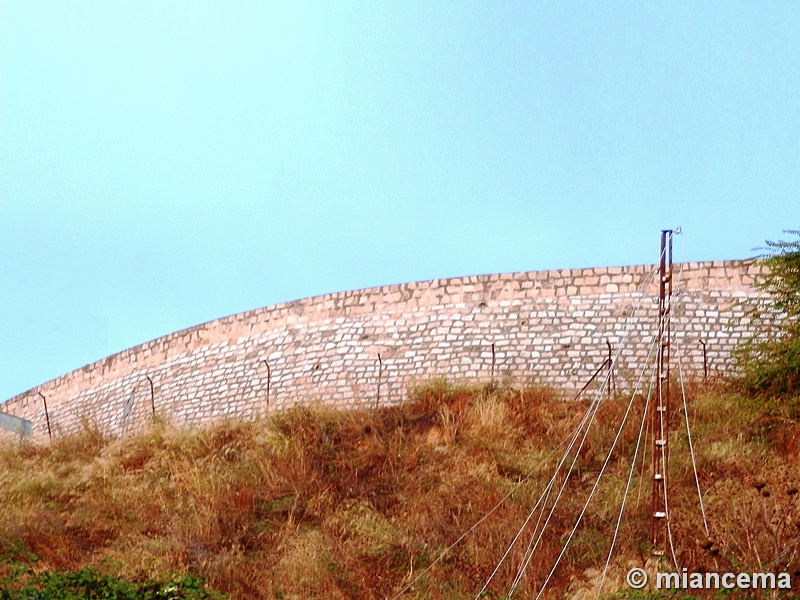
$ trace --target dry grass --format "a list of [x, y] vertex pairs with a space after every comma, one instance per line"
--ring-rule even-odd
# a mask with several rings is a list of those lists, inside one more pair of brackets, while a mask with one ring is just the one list
[[[171, 573], [195, 573], [236, 598], [390, 598], [529, 474], [533, 475], [487, 520], [421, 578], [402, 598], [452, 599], [474, 597], [541, 493], [559, 457], [551, 452], [572, 431], [588, 404], [559, 401], [553, 390], [461, 387], [438, 381], [413, 391], [405, 404], [373, 411], [336, 412], [323, 407], [297, 408], [253, 423], [223, 423], [197, 431], [161, 425], [130, 439], [108, 440], [91, 428], [46, 447], [13, 444], [0, 448], [0, 552], [21, 546], [40, 557], [39, 569], [73, 569], [90, 564], [127, 578], [161, 577]], [[712, 531], [710, 548], [702, 529], [686, 442], [677, 429], [683, 418], [677, 407], [674, 416], [671, 505], [681, 564], [688, 567], [796, 568], [800, 433], [796, 422], [762, 415], [757, 408], [730, 394], [690, 385], [694, 440]], [[639, 427], [635, 407], [606, 475], [549, 588], [553, 597], [586, 593], [604, 563]], [[604, 401], [568, 481], [558, 477], [556, 491], [564, 483], [563, 495], [519, 593], [524, 598], [544, 580], [592, 486], [624, 412], [626, 398]], [[629, 561], [644, 561], [649, 527], [649, 470], [637, 468], [611, 575], [605, 589], [612, 593]], [[498, 594], [508, 589], [525, 546], [515, 548], [489, 588]]]

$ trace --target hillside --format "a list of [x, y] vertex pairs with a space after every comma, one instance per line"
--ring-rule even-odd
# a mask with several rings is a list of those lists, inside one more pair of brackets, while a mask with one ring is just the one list
[[[400, 598], [475, 598], [546, 487], [568, 439], [590, 406], [589, 401], [563, 402], [548, 388], [468, 387], [438, 380], [413, 391], [402, 405], [375, 410], [335, 411], [318, 406], [293, 409], [253, 423], [229, 422], [190, 431], [159, 422], [143, 435], [108, 440], [87, 424], [83, 433], [42, 446], [13, 443], [0, 448], [0, 550], [5, 556], [5, 573], [18, 586], [33, 574], [12, 577], [12, 568], [37, 557], [30, 572], [69, 572], [90, 565], [102, 573], [134, 581], [189, 575], [207, 580], [209, 588], [230, 593], [232, 598], [393, 598], [414, 578], [423, 574]], [[681, 397], [674, 397], [670, 497], [675, 550], [680, 564], [692, 570], [798, 570], [797, 492], [800, 481], [798, 422], [729, 391], [689, 384], [687, 392], [698, 470], [711, 536], [704, 532], [685, 431]], [[547, 589], [546, 597], [595, 597], [590, 591], [605, 563], [638, 436], [645, 398], [637, 396], [597, 491]], [[565, 489], [515, 597], [532, 598], [552, 567], [598, 475], [627, 408], [629, 395], [602, 401], [568, 478], [563, 468], [547, 501], [551, 503], [563, 482]], [[623, 584], [626, 571], [648, 559], [650, 473], [647, 464], [636, 467], [603, 596], [631, 594]], [[513, 582], [530, 534], [512, 549], [483, 596], [500, 598]], [[499, 507], [437, 562], [436, 558], [499, 503]], [[642, 444], [638, 457], [649, 460], [650, 445]]]

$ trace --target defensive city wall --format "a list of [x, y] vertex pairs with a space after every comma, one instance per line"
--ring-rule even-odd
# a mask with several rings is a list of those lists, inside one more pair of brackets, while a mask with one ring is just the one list
[[[402, 403], [410, 386], [438, 377], [470, 381], [521, 385], [535, 381], [559, 386], [568, 397], [584, 386], [607, 359], [610, 345], [618, 385], [632, 385], [654, 348], [658, 309], [658, 277], [655, 266], [628, 266], [484, 275], [401, 284], [323, 295], [262, 308], [197, 325], [117, 353], [45, 383], [0, 404], [0, 411], [33, 421], [33, 440], [47, 440], [46, 400], [53, 437], [77, 431], [85, 419], [118, 436], [147, 424], [154, 410], [174, 423], [195, 425], [225, 418], [247, 418], [299, 404], [318, 401], [345, 408]], [[733, 346], [754, 332], [743, 315], [766, 299], [751, 286], [762, 266], [751, 261], [715, 261], [674, 265], [672, 313], [672, 369], [680, 363], [684, 375], [704, 376], [704, 361], [709, 378], [726, 368]]]

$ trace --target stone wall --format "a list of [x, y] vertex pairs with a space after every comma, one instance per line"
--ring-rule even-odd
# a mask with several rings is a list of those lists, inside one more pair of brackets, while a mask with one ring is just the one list
[[[403, 401], [409, 386], [440, 376], [459, 380], [523, 384], [534, 380], [559, 385], [566, 396], [581, 388], [607, 357], [609, 342], [615, 359], [617, 382], [632, 382], [652, 350], [657, 327], [658, 278], [654, 266], [630, 266], [485, 275], [402, 284], [324, 295], [263, 308], [212, 321], [147, 342], [78, 369], [8, 400], [0, 410], [34, 421], [34, 439], [48, 438], [41, 392], [46, 398], [54, 436], [78, 430], [82, 419], [93, 421], [110, 434], [122, 434], [146, 424], [153, 409], [175, 423], [198, 424], [228, 417], [244, 418], [305, 402], [320, 401], [347, 408]], [[751, 286], [761, 266], [746, 260], [675, 264], [673, 308], [673, 365], [680, 359], [684, 371], [703, 374], [703, 340], [711, 375], [726, 368], [731, 349], [742, 337], [751, 335], [746, 322], [736, 322], [749, 307], [765, 301]]]

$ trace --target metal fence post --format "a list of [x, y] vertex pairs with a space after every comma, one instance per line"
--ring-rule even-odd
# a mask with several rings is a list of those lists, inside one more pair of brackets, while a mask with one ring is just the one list
[[491, 372], [491, 386], [494, 387], [495, 371], [496, 354], [495, 347], [495, 343], [492, 343], [491, 346], [492, 355]]
[[608, 389], [607, 389], [609, 398], [616, 393], [615, 387], [613, 365], [612, 346], [609, 340], [606, 340], [608, 351], [608, 355], [607, 359], [608, 365], [608, 383], [607, 381]]
[[377, 388], [376, 404], [375, 406], [376, 410], [379, 407], [380, 399], [381, 382], [382, 374], [382, 359], [380, 353], [378, 353], [378, 358], [379, 368]]
[[699, 342], [702, 346], [703, 354], [704, 381], [707, 382], [708, 374], [707, 354], [706, 341], [700, 338]]
[[267, 371], [267, 380], [266, 401], [267, 407], [269, 407], [270, 401], [271, 374], [271, 369], [269, 364], [266, 359], [262, 359], [262, 362], [266, 365]]
[[40, 397], [42, 398], [44, 406], [46, 419], [47, 428], [50, 441], [52, 441], [52, 435], [48, 409], [46, 401], [46, 397], [40, 392], [37, 392]]
[[150, 388], [151, 402], [151, 408], [152, 416], [155, 417], [154, 393], [154, 385], [152, 380], [149, 375], [146, 375], [146, 379], [148, 380]]

